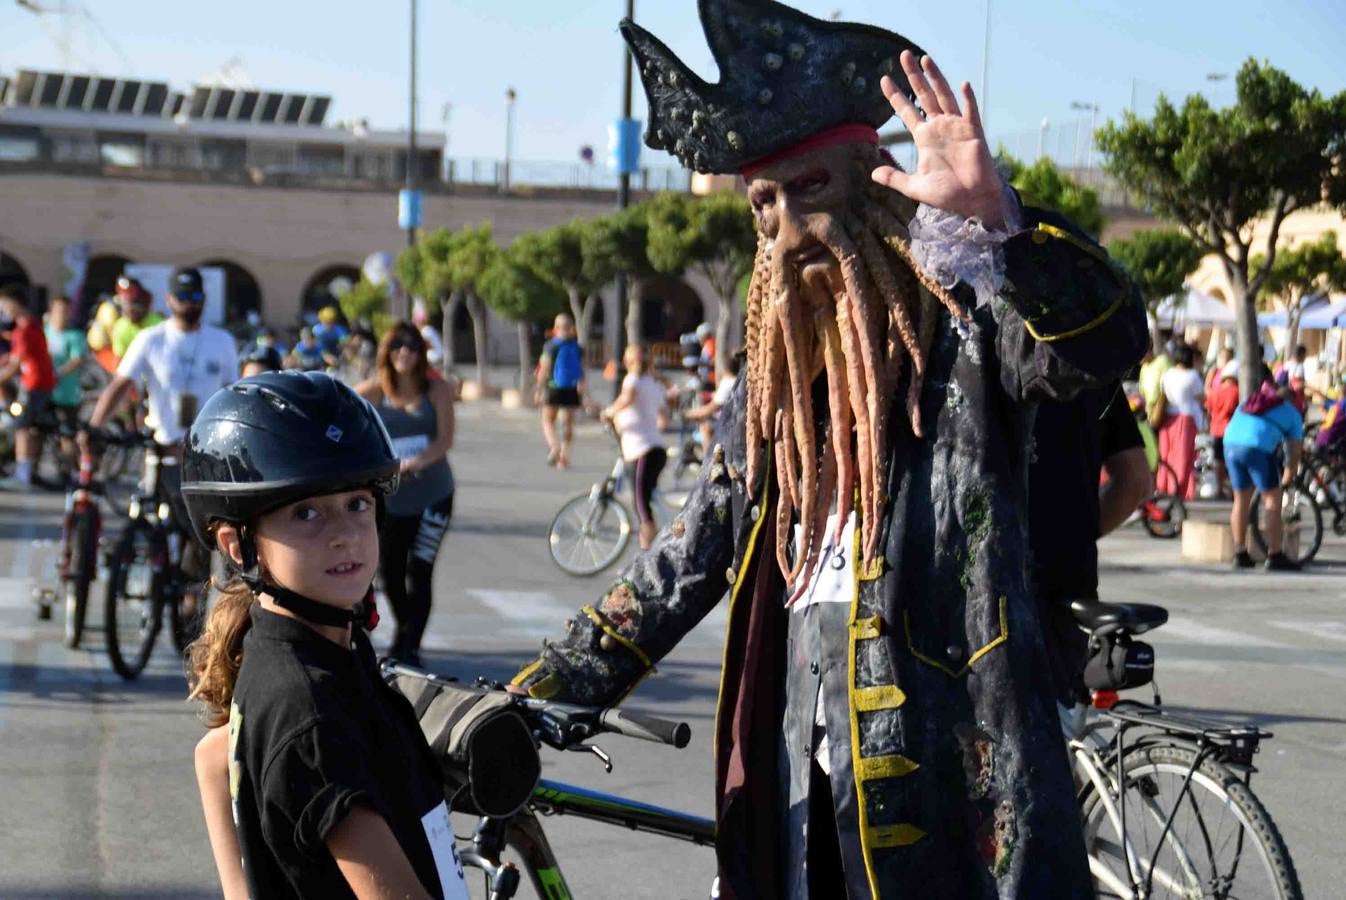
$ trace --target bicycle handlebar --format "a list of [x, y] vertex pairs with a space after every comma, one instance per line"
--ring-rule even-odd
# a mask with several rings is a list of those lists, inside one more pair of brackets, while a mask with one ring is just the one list
[[686, 723], [646, 716], [636, 716], [614, 708], [603, 710], [599, 716], [599, 722], [607, 730], [630, 737], [669, 745], [680, 749], [686, 747], [690, 740], [691, 734], [690, 726]]

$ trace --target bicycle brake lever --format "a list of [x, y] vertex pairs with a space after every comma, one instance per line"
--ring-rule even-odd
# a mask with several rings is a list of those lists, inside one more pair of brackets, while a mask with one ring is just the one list
[[607, 774], [611, 774], [613, 767], [610, 756], [603, 751], [601, 747], [587, 744], [580, 744], [567, 747], [566, 749], [571, 752], [590, 753], [598, 757], [604, 766]]

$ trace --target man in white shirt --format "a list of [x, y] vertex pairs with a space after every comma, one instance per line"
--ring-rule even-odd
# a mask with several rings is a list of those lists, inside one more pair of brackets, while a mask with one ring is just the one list
[[[119, 410], [133, 384], [145, 383], [148, 411], [147, 420], [164, 457], [180, 456], [183, 439], [208, 396], [236, 381], [239, 365], [234, 338], [225, 330], [201, 323], [205, 300], [202, 278], [197, 268], [177, 268], [170, 277], [167, 302], [173, 317], [139, 332], [118, 365], [117, 373], [97, 403], [88, 423], [94, 429], [100, 428]], [[179, 526], [188, 522], [177, 484], [180, 474], [176, 465], [167, 465], [160, 469]], [[189, 579], [204, 578], [206, 561], [188, 540], [180, 566]], [[191, 622], [198, 607], [196, 592], [183, 593], [184, 620]]]
[[225, 330], [201, 323], [205, 299], [200, 271], [189, 267], [175, 270], [170, 278], [168, 304], [173, 317], [138, 334], [119, 363], [116, 375], [104, 392], [90, 418], [90, 426], [98, 428], [117, 412], [133, 384], [143, 381], [147, 387], [148, 422], [160, 444], [176, 450], [206, 398], [236, 380], [238, 369], [237, 352], [233, 338]]

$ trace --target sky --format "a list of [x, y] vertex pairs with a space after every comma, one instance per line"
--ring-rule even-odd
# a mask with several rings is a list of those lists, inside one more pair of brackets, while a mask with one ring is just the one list
[[[1233, 101], [1233, 73], [1250, 56], [1268, 60], [1301, 83], [1329, 94], [1346, 89], [1346, 7], [1338, 0], [1011, 0], [795, 0], [797, 8], [824, 18], [839, 10], [843, 18], [897, 30], [926, 49], [951, 79], [970, 81], [980, 93], [988, 4], [990, 23], [988, 89], [981, 106], [990, 139], [1023, 156], [1032, 151], [1045, 118], [1052, 144], [1069, 145], [1074, 124], [1091, 116], [1071, 108], [1072, 103], [1099, 105], [1099, 122], [1119, 116], [1133, 101], [1143, 114], [1161, 92], [1177, 98], [1201, 91], [1219, 105]], [[0, 0], [0, 75], [29, 67], [165, 80], [177, 91], [212, 79], [230, 62], [234, 79], [261, 89], [327, 94], [335, 98], [327, 122], [367, 118], [373, 127], [404, 128], [408, 120], [408, 2], [232, 0], [228, 4], [122, 0], [71, 2], [33, 0], [40, 5], [88, 10], [90, 14], [36, 15], [7, 0]], [[622, 47], [616, 28], [624, 0], [419, 0], [419, 128], [448, 132], [450, 157], [497, 159], [505, 154], [506, 89], [517, 90], [514, 155], [517, 160], [575, 161], [586, 144], [605, 156], [608, 125], [620, 112]], [[705, 78], [717, 78], [697, 17], [695, 0], [636, 0], [636, 20], [659, 36]], [[646, 151], [645, 164], [665, 165], [669, 158]], [[635, 117], [645, 118], [637, 76]], [[72, 59], [66, 67], [57, 44], [65, 40]]]

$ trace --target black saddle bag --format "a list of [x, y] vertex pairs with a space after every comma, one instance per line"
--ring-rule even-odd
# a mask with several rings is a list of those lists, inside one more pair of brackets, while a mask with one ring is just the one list
[[1120, 691], [1143, 686], [1153, 680], [1155, 658], [1153, 648], [1147, 643], [1116, 635], [1093, 638], [1090, 643], [1090, 654], [1084, 670], [1084, 683], [1090, 690]]
[[439, 764], [454, 811], [500, 818], [511, 816], [526, 803], [539, 782], [541, 772], [540, 755], [527, 725], [505, 692], [399, 673], [388, 682], [411, 701], [426, 739]]

